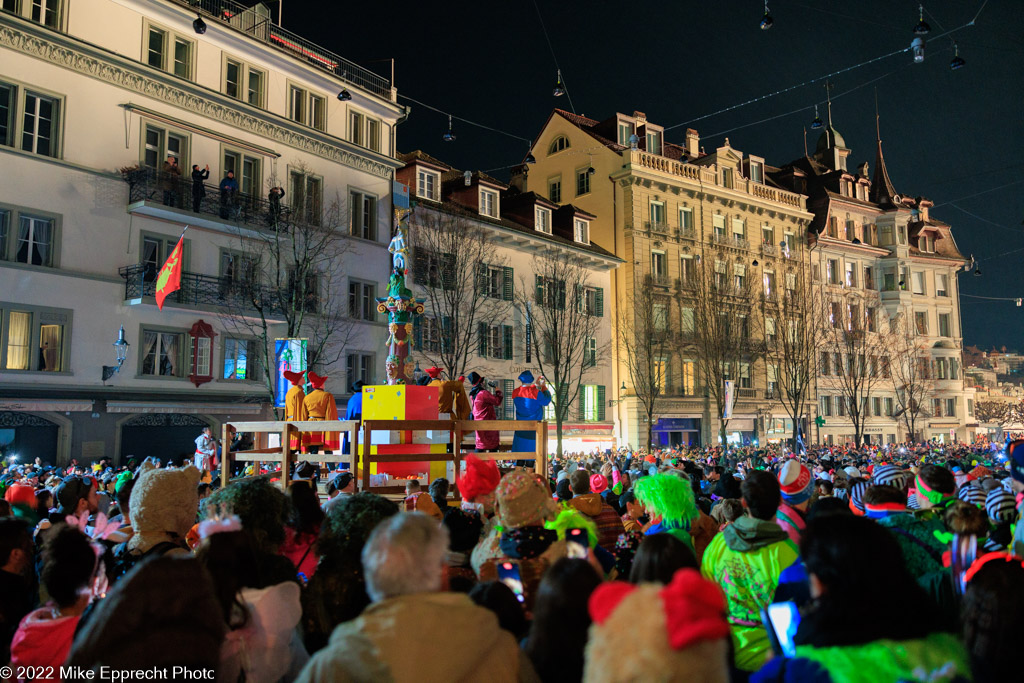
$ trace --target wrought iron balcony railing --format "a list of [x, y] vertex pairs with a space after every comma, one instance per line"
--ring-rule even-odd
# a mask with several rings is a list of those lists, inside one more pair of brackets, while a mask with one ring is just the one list
[[283, 28], [273, 23], [269, 16], [256, 7], [248, 7], [232, 0], [174, 0], [179, 4], [226, 24], [262, 42], [300, 59], [349, 83], [393, 102], [392, 85], [389, 80]]

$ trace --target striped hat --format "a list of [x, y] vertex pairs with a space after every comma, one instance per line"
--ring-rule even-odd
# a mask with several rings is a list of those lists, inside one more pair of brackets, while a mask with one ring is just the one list
[[1000, 488], [990, 490], [986, 498], [984, 507], [991, 521], [996, 524], [1010, 522], [1014, 521], [1015, 515], [1015, 496], [1004, 489]]
[[858, 516], [864, 516], [866, 511], [865, 505], [863, 499], [864, 494], [868, 487], [867, 482], [859, 482], [850, 489], [850, 509]]
[[961, 487], [958, 493], [958, 497], [960, 500], [979, 507], [984, 508], [986, 504], [986, 492], [979, 486], [967, 485]]
[[878, 466], [874, 471], [872, 483], [876, 485], [886, 485], [902, 490], [905, 482], [905, 476], [903, 470], [898, 467], [891, 465]]
[[813, 478], [809, 469], [795, 459], [788, 460], [780, 471], [778, 476], [782, 498], [788, 503], [796, 505], [809, 501], [813, 488]]
[[915, 493], [910, 495], [908, 495], [907, 508], [911, 510], [915, 510], [920, 509], [920, 504]]

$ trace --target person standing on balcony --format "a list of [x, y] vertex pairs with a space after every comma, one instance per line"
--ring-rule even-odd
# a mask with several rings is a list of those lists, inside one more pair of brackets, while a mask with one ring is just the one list
[[192, 210], [197, 214], [200, 210], [200, 204], [202, 199], [206, 194], [204, 181], [209, 178], [209, 168], [208, 163], [202, 171], [197, 164], [193, 164], [191, 176], [192, 180]]
[[276, 230], [281, 216], [281, 200], [285, 194], [284, 188], [278, 186], [270, 188], [269, 193], [270, 224], [272, 228]]
[[229, 170], [219, 186], [220, 200], [220, 218], [234, 218], [236, 214], [237, 196], [239, 189], [239, 185], [232, 170]]
[[163, 190], [163, 203], [168, 206], [177, 206], [178, 202], [178, 193], [180, 177], [180, 171], [177, 157], [169, 155], [163, 165], [161, 177], [161, 186]]

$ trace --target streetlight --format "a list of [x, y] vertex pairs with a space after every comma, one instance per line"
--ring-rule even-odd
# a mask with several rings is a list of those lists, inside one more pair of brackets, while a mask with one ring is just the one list
[[125, 361], [130, 344], [126, 340], [123, 325], [119, 329], [118, 339], [112, 344], [115, 350], [117, 366], [102, 366], [102, 381], [104, 382], [110, 379], [116, 373], [118, 373]]

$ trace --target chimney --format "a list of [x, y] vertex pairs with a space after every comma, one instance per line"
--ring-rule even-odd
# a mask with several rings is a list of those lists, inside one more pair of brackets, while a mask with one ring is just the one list
[[857, 166], [857, 175], [862, 178], [869, 178], [869, 166], [868, 162], [863, 162]]
[[692, 158], [699, 156], [700, 151], [699, 146], [699, 136], [696, 130], [689, 128], [686, 131], [686, 147], [687, 155]]
[[527, 164], [522, 164], [522, 165], [515, 167], [511, 170], [509, 183], [510, 189], [514, 189], [518, 193], [527, 191]]

